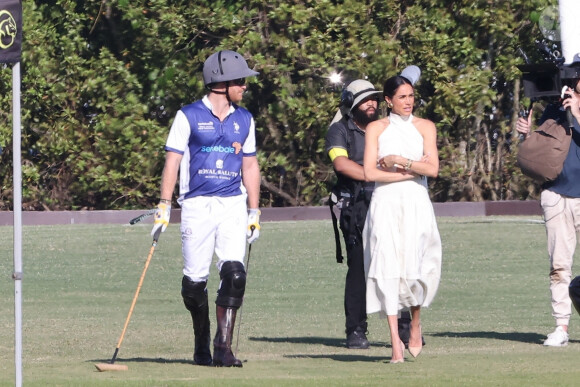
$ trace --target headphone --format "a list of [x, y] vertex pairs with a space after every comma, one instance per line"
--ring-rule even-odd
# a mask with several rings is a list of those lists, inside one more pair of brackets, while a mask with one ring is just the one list
[[342, 92], [341, 94], [340, 101], [340, 107], [345, 107], [343, 108], [349, 109], [351, 108], [354, 101], [354, 94], [345, 88]]
[[373, 88], [371, 88], [365, 89], [354, 94], [346, 88], [342, 91], [341, 95], [340, 104], [339, 106], [347, 110], [348, 110], [352, 109], [354, 101], [362, 94], [369, 92], [376, 92], [377, 90]]

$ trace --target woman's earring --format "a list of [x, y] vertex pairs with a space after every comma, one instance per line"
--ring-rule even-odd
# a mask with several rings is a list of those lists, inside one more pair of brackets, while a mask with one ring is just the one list
[[391, 109], [393, 108], [393, 106], [392, 102], [388, 102], [387, 105], [388, 108]]

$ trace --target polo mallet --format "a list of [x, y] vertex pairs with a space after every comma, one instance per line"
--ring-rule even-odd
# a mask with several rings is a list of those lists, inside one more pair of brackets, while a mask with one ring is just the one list
[[[235, 352], [237, 355], [239, 341], [240, 329], [242, 321], [243, 301], [239, 311], [239, 319], [237, 332], [236, 347]], [[248, 256], [246, 264], [246, 277], [248, 276], [249, 270], [249, 265], [250, 261], [252, 244], [249, 244], [248, 252]], [[251, 226], [252, 234], [256, 226]]]
[[154, 208], [132, 219], [129, 223], [131, 225], [133, 225], [141, 221], [154, 214], [156, 214], [155, 213], [157, 209], [155, 208]]
[[127, 317], [123, 329], [112, 358], [109, 363], [101, 363], [95, 364], [96, 369], [101, 372], [106, 371], [127, 371], [129, 366], [114, 364], [129, 323], [135, 305], [143, 283], [144, 279], [146, 273], [162, 230], [161, 226], [154, 235], [152, 244], [141, 276]]

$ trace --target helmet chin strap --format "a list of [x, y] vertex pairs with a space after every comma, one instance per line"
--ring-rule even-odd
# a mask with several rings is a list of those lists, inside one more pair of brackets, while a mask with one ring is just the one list
[[228, 102], [232, 102], [229, 96], [229, 82], [225, 82], [226, 86], [226, 90], [225, 91], [221, 91], [210, 88], [208, 88], [211, 92], [216, 94], [225, 95], [228, 101]]

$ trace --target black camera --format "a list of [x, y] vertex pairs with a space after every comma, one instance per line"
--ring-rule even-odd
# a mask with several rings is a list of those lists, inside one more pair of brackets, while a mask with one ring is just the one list
[[530, 64], [527, 56], [520, 48], [520, 52], [526, 61], [526, 64], [518, 66], [522, 74], [522, 78], [525, 96], [529, 98], [533, 101], [541, 99], [553, 100], [558, 101], [562, 96], [562, 90], [564, 86], [575, 87], [575, 82], [580, 76], [580, 60], [576, 57], [574, 62], [570, 64], [564, 64], [564, 59], [554, 47], [550, 48], [544, 42], [536, 42], [537, 46], [544, 55], [544, 62], [534, 64]]
[[566, 86], [573, 88], [576, 79], [580, 78], [580, 63], [576, 62], [569, 65], [546, 62], [544, 63], [518, 66], [522, 73], [522, 78], [524, 90], [524, 94], [532, 100], [557, 98], [561, 97], [563, 87]]

